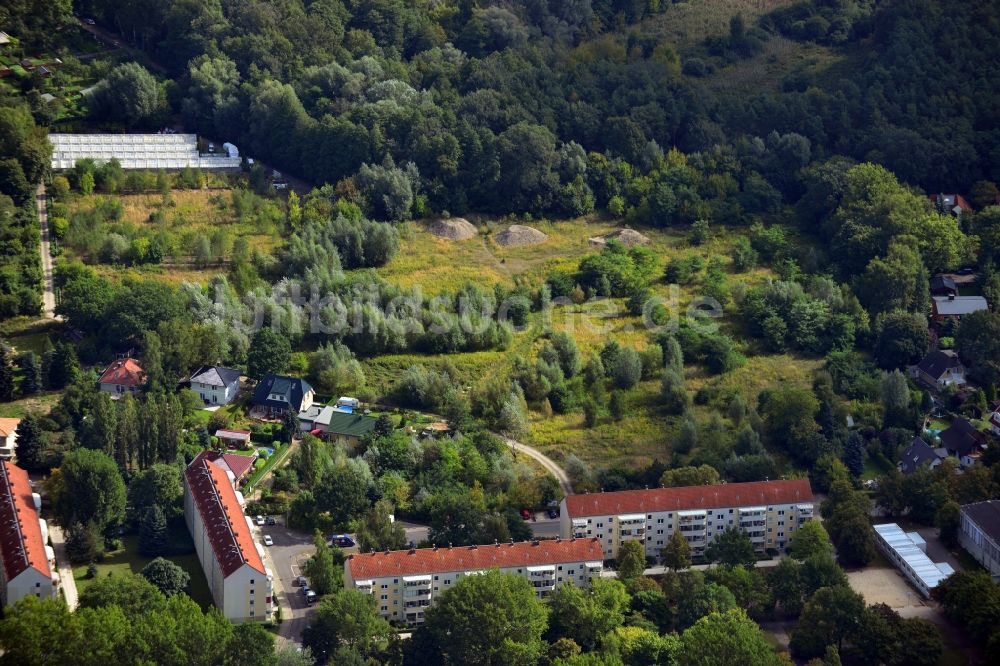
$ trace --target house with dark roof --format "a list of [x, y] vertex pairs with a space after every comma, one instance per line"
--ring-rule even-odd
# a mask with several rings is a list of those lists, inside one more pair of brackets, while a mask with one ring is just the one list
[[961, 517], [959, 539], [962, 547], [987, 569], [995, 580], [1000, 579], [1000, 500], [991, 500], [961, 506]]
[[902, 474], [909, 475], [914, 473], [923, 467], [936, 468], [948, 454], [946, 449], [933, 447], [919, 437], [915, 437], [901, 455], [897, 467]]
[[237, 622], [270, 620], [273, 606], [272, 573], [265, 565], [263, 547], [254, 540], [254, 530], [249, 517], [244, 514], [244, 503], [242, 495], [236, 491], [229, 474], [219, 465], [214, 462], [211, 452], [203, 452], [194, 459], [183, 474], [185, 519], [215, 604], [230, 621]]
[[189, 379], [191, 390], [198, 394], [205, 405], [226, 405], [235, 398], [239, 391], [240, 385], [240, 371], [235, 369], [212, 365], [214, 366], [203, 366], [193, 373]]
[[813, 496], [808, 479], [798, 479], [594, 493], [568, 496], [562, 500], [560, 516], [560, 533], [563, 538], [598, 538], [603, 545], [606, 560], [616, 558], [621, 544], [632, 539], [644, 545], [647, 556], [658, 557], [672, 534], [678, 530], [688, 542], [693, 554], [701, 555], [708, 543], [728, 528], [734, 527], [744, 532], [758, 551], [782, 551], [800, 525], [813, 517]]
[[918, 364], [910, 367], [910, 375], [919, 382], [931, 388], [942, 389], [948, 386], [962, 386], [966, 384], [965, 368], [956, 352], [949, 350], [936, 350], [928, 353]]
[[54, 572], [54, 552], [48, 544], [48, 530], [46, 522], [38, 516], [42, 498], [31, 489], [27, 472], [7, 460], [0, 463], [0, 552], [2, 584], [0, 588], [0, 601], [4, 607], [30, 595], [43, 599], [57, 595]]
[[954, 420], [948, 428], [941, 432], [940, 437], [942, 445], [951, 456], [957, 457], [963, 467], [968, 467], [976, 463], [987, 446], [987, 439], [983, 432], [979, 431], [966, 419], [960, 418]]
[[944, 275], [939, 275], [930, 278], [930, 293], [934, 296], [959, 296], [959, 291], [955, 282], [951, 277]]
[[106, 368], [99, 378], [99, 386], [101, 391], [111, 393], [112, 399], [117, 399], [128, 393], [138, 394], [147, 380], [146, 374], [136, 360], [130, 357], [125, 357], [116, 360]]
[[344, 564], [344, 584], [346, 589], [353, 589], [373, 596], [379, 615], [390, 621], [411, 626], [422, 624], [426, 610], [443, 593], [464, 577], [482, 574], [492, 569], [519, 576], [527, 580], [539, 598], [545, 598], [563, 584], [572, 583], [581, 588], [589, 587], [593, 579], [600, 577], [603, 570], [603, 553], [601, 543], [596, 539], [563, 539], [455, 547], [439, 547], [355, 554], [348, 557]]
[[943, 321], [947, 319], [961, 320], [963, 316], [979, 311], [988, 310], [988, 304], [985, 298], [981, 296], [933, 296], [932, 301], [932, 316], [935, 321]]
[[310, 409], [300, 412], [298, 416], [301, 430], [334, 442], [338, 442], [348, 446], [357, 444], [360, 440], [373, 431], [377, 421], [375, 417], [353, 413], [342, 407], [313, 405]]
[[258, 383], [251, 400], [251, 416], [258, 418], [279, 418], [290, 410], [296, 414], [309, 409], [313, 405], [315, 393], [310, 384], [303, 379], [272, 374], [268, 374]]

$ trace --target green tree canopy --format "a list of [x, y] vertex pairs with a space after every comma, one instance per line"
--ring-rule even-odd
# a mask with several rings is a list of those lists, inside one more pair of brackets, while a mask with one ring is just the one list
[[761, 629], [738, 608], [721, 613], [712, 613], [700, 620], [681, 634], [679, 651], [676, 658], [678, 663], [707, 666], [715, 666], [719, 664], [745, 664], [759, 666], [778, 666], [783, 662], [765, 638]]
[[542, 654], [544, 644], [541, 638], [547, 624], [547, 609], [536, 597], [534, 590], [523, 577], [492, 570], [483, 575], [465, 577], [443, 593], [426, 613], [424, 624], [416, 630], [409, 649], [413, 655], [420, 655], [417, 663], [478, 666], [532, 666]]

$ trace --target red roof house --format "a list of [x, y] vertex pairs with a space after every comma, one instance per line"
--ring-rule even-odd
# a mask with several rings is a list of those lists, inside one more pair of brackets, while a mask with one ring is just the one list
[[99, 380], [100, 390], [111, 393], [114, 398], [120, 397], [127, 393], [138, 393], [140, 389], [146, 382], [146, 374], [138, 363], [130, 357], [116, 360], [103, 372]]

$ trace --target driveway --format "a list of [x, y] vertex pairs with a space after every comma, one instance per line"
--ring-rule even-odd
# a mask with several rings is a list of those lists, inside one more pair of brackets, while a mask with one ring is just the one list
[[71, 564], [67, 553], [66, 546], [61, 527], [49, 521], [48, 523], [50, 540], [55, 554], [61, 585], [66, 603], [70, 610], [75, 610], [78, 604], [78, 594]]
[[302, 573], [302, 568], [314, 551], [312, 536], [304, 532], [285, 528], [283, 517], [276, 517], [277, 525], [259, 527], [261, 535], [270, 535], [274, 541], [273, 546], [264, 546], [274, 575], [273, 590], [276, 602], [282, 609], [282, 622], [279, 629], [279, 636], [286, 641], [300, 644], [302, 631], [308, 623], [308, 615], [312, 609], [307, 604], [298, 587], [293, 586], [294, 579]]

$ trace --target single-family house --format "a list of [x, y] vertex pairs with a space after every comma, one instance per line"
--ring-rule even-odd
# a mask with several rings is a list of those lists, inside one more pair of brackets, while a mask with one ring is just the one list
[[230, 482], [236, 487], [243, 483], [252, 470], [258, 457], [256, 450], [251, 454], [247, 455], [228, 453], [222, 453], [215, 451], [204, 451], [201, 456], [228, 474], [231, 478]]
[[191, 375], [190, 380], [191, 390], [198, 394], [205, 405], [225, 405], [232, 401], [238, 393], [240, 386], [240, 370], [214, 365], [212, 366], [203, 366]]
[[932, 316], [935, 321], [943, 321], [947, 319], [954, 319], [959, 320], [964, 316], [979, 311], [988, 309], [988, 304], [985, 298], [981, 296], [934, 296], [932, 305], [933, 309]]
[[962, 195], [958, 194], [949, 194], [941, 193], [932, 195], [929, 197], [939, 212], [952, 215], [959, 218], [965, 213], [971, 212], [972, 208]]
[[933, 296], [959, 296], [958, 288], [955, 282], [951, 277], [944, 275], [939, 275], [931, 278], [930, 283], [930, 291]]
[[250, 447], [251, 437], [251, 432], [247, 430], [237, 429], [218, 429], [215, 434], [222, 444], [229, 448], [244, 449]]
[[936, 350], [929, 353], [916, 365], [911, 367], [910, 374], [919, 382], [929, 387], [940, 389], [950, 386], [962, 386], [966, 384], [965, 369], [958, 356], [953, 350]]
[[310, 409], [300, 412], [298, 416], [301, 430], [332, 441], [341, 443], [348, 446], [356, 444], [374, 430], [377, 419], [373, 417], [344, 411], [342, 407], [328, 406], [314, 406]]
[[99, 379], [100, 390], [112, 394], [112, 398], [116, 399], [128, 393], [137, 394], [146, 382], [146, 374], [138, 363], [130, 357], [125, 357], [114, 361], [102, 374]]
[[940, 436], [942, 445], [951, 456], [957, 457], [963, 467], [968, 467], [976, 463], [986, 447], [986, 436], [974, 427], [970, 421], [961, 418], [954, 420], [948, 428], [941, 432]]
[[315, 393], [310, 384], [303, 379], [272, 374], [268, 374], [258, 383], [251, 400], [251, 415], [257, 418], [278, 418], [290, 410], [296, 414], [307, 410], [313, 405]]
[[995, 435], [1000, 436], [1000, 406], [996, 406], [989, 415], [988, 420], [990, 432]]
[[934, 470], [948, 454], [946, 449], [933, 447], [922, 439], [915, 437], [901, 455], [897, 467], [902, 474], [909, 475], [914, 473], [924, 466]]
[[0, 459], [9, 460], [13, 458], [15, 454], [16, 444], [16, 430], [21, 420], [14, 418], [0, 418]]

